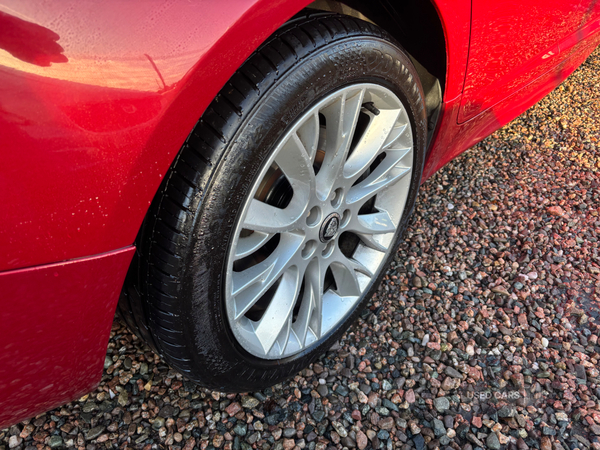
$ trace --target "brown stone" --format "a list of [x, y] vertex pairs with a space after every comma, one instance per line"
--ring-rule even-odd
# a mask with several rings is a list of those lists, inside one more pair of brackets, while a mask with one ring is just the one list
[[241, 405], [237, 402], [234, 402], [227, 406], [225, 410], [229, 416], [233, 417], [234, 416], [240, 411], [242, 410], [242, 409]]
[[357, 446], [359, 450], [364, 450], [368, 444], [368, 440], [367, 437], [363, 432], [359, 430], [356, 434], [356, 440]]
[[373, 425], [377, 426], [377, 425], [379, 422], [380, 418], [378, 413], [374, 411], [373, 411], [370, 416], [370, 421]]
[[192, 437], [186, 441], [186, 443], [183, 449], [184, 450], [192, 450], [194, 447], [196, 443], [196, 442], [195, 438]]
[[560, 206], [552, 206], [547, 208], [547, 213], [553, 216], [562, 216], [566, 213], [565, 212]]
[[459, 379], [456, 379], [449, 376], [447, 376], [442, 383], [441, 387], [444, 391], [448, 392], [459, 387], [461, 382]]
[[393, 427], [394, 423], [394, 419], [391, 417], [387, 417], [379, 420], [378, 424], [379, 428], [385, 430], [389, 430]]
[[540, 446], [540, 450], [552, 450], [552, 443], [550, 437], [546, 436], [543, 436], [541, 439]]

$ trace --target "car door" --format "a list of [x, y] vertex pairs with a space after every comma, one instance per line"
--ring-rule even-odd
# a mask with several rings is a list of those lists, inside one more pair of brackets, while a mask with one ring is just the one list
[[458, 122], [465, 122], [498, 102], [544, 73], [559, 62], [559, 44], [574, 33], [582, 24], [585, 14], [585, 7], [589, 0], [473, 0], [470, 50], [463, 97]]

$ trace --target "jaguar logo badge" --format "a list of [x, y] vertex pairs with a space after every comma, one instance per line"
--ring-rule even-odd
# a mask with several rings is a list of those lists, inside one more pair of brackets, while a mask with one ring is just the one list
[[333, 217], [328, 223], [324, 233], [324, 237], [327, 239], [331, 239], [337, 232], [339, 226], [338, 221], [336, 217]]
[[339, 229], [340, 221], [340, 216], [336, 213], [331, 213], [323, 222], [320, 232], [320, 239], [322, 242], [326, 242], [330, 240], [335, 237]]

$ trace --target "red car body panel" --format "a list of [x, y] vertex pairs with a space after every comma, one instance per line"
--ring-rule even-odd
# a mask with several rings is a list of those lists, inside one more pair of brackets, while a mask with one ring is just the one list
[[0, 429], [12, 423], [66, 402], [95, 388], [102, 370], [110, 331], [120, 289], [135, 249], [131, 246], [125, 249], [90, 258], [0, 273], [0, 291], [2, 295], [0, 347]]
[[[0, 170], [0, 286], [2, 297], [0, 343], [0, 428], [62, 403], [92, 389], [99, 382], [110, 326], [121, 286], [134, 250], [132, 246], [151, 200], [186, 137], [212, 99], [244, 60], [278, 27], [310, 2], [306, 0], [257, 0], [174, 2], [159, 0], [151, 2], [45, 2], [0, 0], [0, 132], [2, 159]], [[447, 66], [441, 117], [426, 162], [423, 181], [450, 160], [525, 110], [566, 78], [599, 43], [600, 16], [587, 0], [551, 1], [527, 0], [514, 9], [514, 1], [489, 2], [464, 0], [434, 0], [445, 33]], [[485, 58], [486, 52], [502, 56], [502, 46], [485, 34], [485, 21], [493, 12], [498, 27], [516, 11], [527, 15], [529, 21], [556, 19], [552, 6], [565, 13], [565, 24], [550, 45], [553, 58], [541, 58], [549, 52], [540, 44], [501, 73]], [[513, 35], [515, 49], [528, 47], [531, 36]], [[491, 94], [486, 81], [505, 87], [504, 95]], [[543, 7], [543, 11], [526, 13], [529, 4]]]
[[530, 0], [524, 5], [521, 0], [507, 0], [496, 2], [473, 2], [471, 37], [471, 47], [459, 121], [464, 122], [505, 98], [508, 92], [514, 92], [557, 65], [560, 58], [559, 44], [581, 26], [585, 16], [584, 3], [590, 3], [590, 0]]

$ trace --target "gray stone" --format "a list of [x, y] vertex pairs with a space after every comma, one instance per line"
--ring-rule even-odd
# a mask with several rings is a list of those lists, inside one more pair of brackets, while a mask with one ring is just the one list
[[399, 389], [403, 389], [403, 387], [406, 381], [406, 378], [404, 377], [400, 377], [395, 380], [396, 388]]
[[317, 389], [317, 391], [322, 397], [326, 397], [328, 395], [329, 391], [328, 387], [326, 385], [322, 384], [320, 384]]
[[9, 448], [12, 449], [17, 447], [22, 443], [22, 439], [20, 436], [16, 435], [12, 435], [9, 439]]
[[413, 441], [417, 450], [422, 450], [425, 448], [425, 444], [424, 437], [420, 434], [418, 434], [413, 437]]
[[99, 436], [101, 435], [104, 430], [104, 426], [96, 426], [88, 431], [85, 437], [87, 441], [88, 440], [92, 440], [95, 439]]
[[453, 428], [454, 426], [454, 420], [453, 416], [449, 415], [445, 415], [447, 416], [444, 416], [444, 424], [446, 428]]
[[480, 447], [483, 447], [484, 445], [482, 441], [477, 438], [474, 434], [470, 433], [467, 434], [467, 439], [474, 444]]
[[345, 437], [341, 439], [341, 442], [342, 446], [349, 448], [355, 448], [356, 446], [356, 442], [352, 439], [349, 437]]
[[243, 408], [249, 409], [253, 409], [257, 407], [260, 403], [259, 400], [254, 397], [250, 396], [244, 396], [243, 398], [242, 396], [241, 404]]
[[462, 379], [462, 374], [455, 369], [449, 366], [445, 368], [445, 371], [446, 375], [456, 378]]
[[556, 435], [556, 430], [555, 432], [554, 428], [548, 426], [544, 426], [543, 428], [542, 426], [542, 433], [547, 436], [552, 436]]
[[247, 432], [247, 426], [245, 423], [241, 422], [237, 422], [235, 426], [233, 428], [233, 432], [238, 436], [245, 436]]
[[591, 444], [589, 440], [588, 440], [584, 437], [578, 434], [573, 434], [573, 437], [576, 439], [587, 448], [591, 448]]
[[442, 413], [446, 411], [450, 408], [450, 404], [449, 400], [445, 397], [438, 397], [433, 400], [434, 404], [434, 408], [435, 407], [437, 411]]
[[322, 421], [325, 415], [324, 411], [320, 410], [316, 410], [312, 415], [313, 419], [318, 423], [318, 422]]
[[95, 403], [91, 402], [88, 402], [83, 405], [82, 410], [83, 413], [89, 413], [94, 411], [98, 409], [98, 407]]
[[51, 447], [49, 448], [59, 448], [63, 446], [63, 440], [61, 436], [55, 435], [49, 438], [47, 445]]
[[439, 438], [440, 437], [445, 435], [446, 433], [446, 429], [443, 422], [437, 419], [434, 419], [432, 425], [433, 425], [433, 429], [435, 436]]
[[516, 413], [515, 407], [506, 405], [499, 409], [497, 413], [499, 418], [505, 418], [514, 417]]
[[335, 389], [336, 394], [341, 395], [339, 396], [345, 397], [347, 396], [349, 392], [348, 388], [342, 385], [338, 385], [340, 386], [337, 386], [336, 391]]
[[159, 416], [157, 416], [154, 420], [152, 424], [152, 427], [156, 430], [158, 430], [165, 425], [165, 420], [163, 417]]
[[583, 381], [584, 383], [587, 382], [587, 378], [586, 371], [584, 366], [579, 364], [575, 364], [574, 366], [576, 378]]
[[381, 440], [385, 440], [389, 438], [389, 432], [386, 430], [381, 430], [377, 433], [377, 437]]
[[100, 411], [104, 412], [108, 412], [112, 410], [114, 407], [115, 406], [113, 402], [106, 400], [101, 403], [100, 403], [99, 407]]
[[283, 436], [286, 438], [291, 438], [295, 436], [297, 432], [295, 428], [285, 428], [283, 431]]
[[392, 410], [398, 412], [399, 410], [397, 406], [388, 399], [386, 398], [384, 398], [382, 402], [383, 407], [387, 408], [388, 410]]
[[499, 450], [500, 448], [500, 443], [496, 433], [492, 432], [488, 435], [488, 436], [486, 440], [486, 444], [489, 449], [495, 450]]
[[379, 413], [379, 414], [384, 416], [388, 416], [390, 413], [389, 409], [388, 409], [384, 407], [378, 407], [374, 409]]
[[247, 442], [251, 445], [257, 442], [260, 436], [260, 432], [256, 432], [252, 434], [247, 438]]

